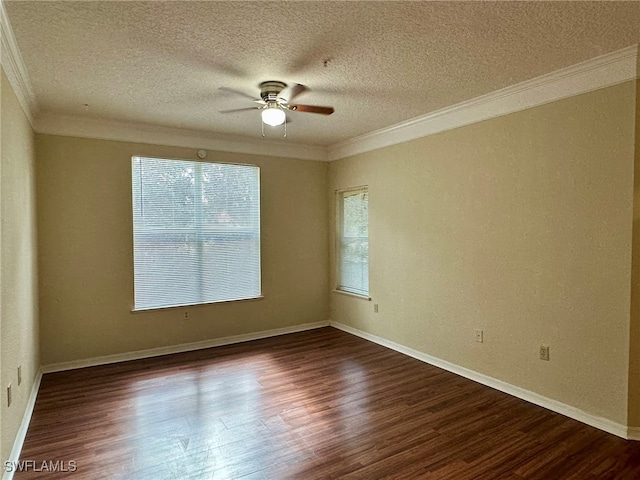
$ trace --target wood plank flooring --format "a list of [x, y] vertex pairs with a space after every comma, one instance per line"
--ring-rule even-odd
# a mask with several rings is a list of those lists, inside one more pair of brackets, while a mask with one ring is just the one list
[[[627, 441], [330, 327], [218, 348], [45, 375], [20, 460], [34, 462], [29, 471], [17, 472], [14, 479], [217, 479], [455, 479], [640, 479], [640, 442]], [[72, 466], [75, 472], [50, 471]]]

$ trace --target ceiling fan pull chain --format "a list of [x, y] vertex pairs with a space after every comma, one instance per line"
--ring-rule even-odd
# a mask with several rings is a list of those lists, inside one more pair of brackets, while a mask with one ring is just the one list
[[284, 128], [284, 138], [287, 138], [287, 120], [285, 115]]
[[263, 140], [265, 137], [264, 124], [265, 123], [261, 121], [262, 135]]

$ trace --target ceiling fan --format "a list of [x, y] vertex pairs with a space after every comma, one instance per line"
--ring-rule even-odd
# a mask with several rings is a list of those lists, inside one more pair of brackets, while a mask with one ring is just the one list
[[304, 85], [298, 84], [293, 84], [289, 86], [283, 82], [271, 80], [260, 83], [260, 98], [256, 98], [244, 92], [222, 86], [220, 90], [228, 91], [252, 99], [258, 106], [220, 111], [220, 113], [228, 113], [253, 110], [261, 110], [262, 123], [272, 126], [276, 126], [281, 125], [286, 122], [286, 110], [330, 115], [335, 111], [333, 107], [298, 104], [291, 103], [293, 99], [308, 89]]

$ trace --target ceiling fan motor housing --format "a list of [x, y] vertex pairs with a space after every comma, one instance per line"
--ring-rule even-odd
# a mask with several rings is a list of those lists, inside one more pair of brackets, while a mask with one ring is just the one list
[[278, 81], [265, 81], [260, 84], [261, 96], [262, 100], [268, 103], [271, 102], [275, 102], [278, 96], [287, 85], [285, 83]]

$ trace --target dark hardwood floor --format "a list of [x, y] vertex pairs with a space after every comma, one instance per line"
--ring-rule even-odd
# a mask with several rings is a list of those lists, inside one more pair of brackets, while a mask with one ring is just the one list
[[[327, 328], [218, 348], [45, 375], [20, 460], [34, 460], [36, 469], [16, 473], [15, 479], [234, 479], [424, 479], [640, 479], [640, 442], [627, 441], [338, 330]], [[76, 472], [50, 472], [56, 467]]]

